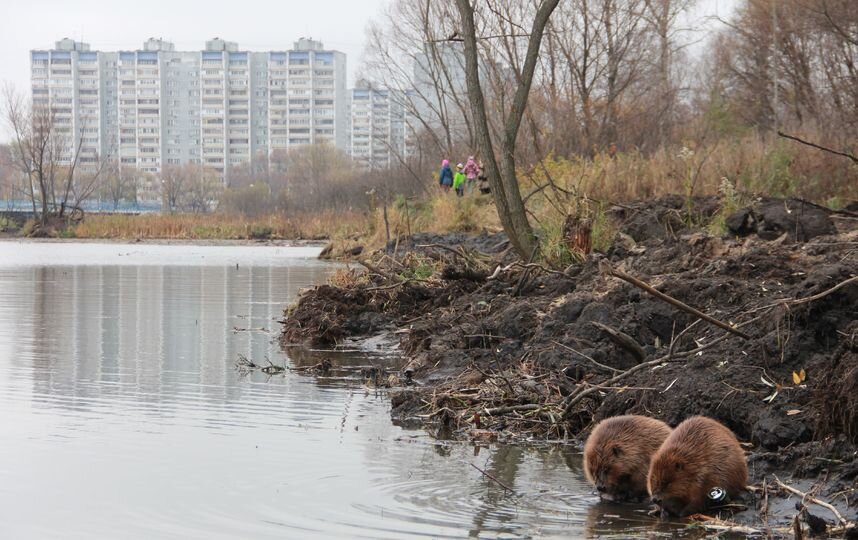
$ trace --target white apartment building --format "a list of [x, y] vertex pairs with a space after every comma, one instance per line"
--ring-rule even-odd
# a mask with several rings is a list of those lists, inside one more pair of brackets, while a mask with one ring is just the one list
[[31, 62], [32, 100], [34, 108], [50, 107], [55, 132], [68, 138], [68, 142], [63, 149], [63, 162], [70, 163], [78, 144], [80, 148], [79, 162], [85, 167], [95, 163], [101, 153], [101, 132], [102, 108], [99, 102], [100, 65], [97, 53], [90, 51], [88, 45], [65, 39], [57, 43], [55, 51], [32, 51]]
[[81, 144], [80, 162], [82, 166], [107, 159], [134, 170], [157, 175], [167, 165], [199, 164], [220, 173], [228, 186], [231, 167], [270, 157], [271, 153], [318, 142], [329, 142], [346, 152], [348, 148], [348, 96], [346, 90], [346, 58], [344, 53], [324, 49], [322, 42], [301, 38], [291, 50], [260, 52], [240, 51], [238, 44], [217, 38], [207, 41], [202, 51], [176, 51], [172, 43], [158, 39], [148, 39], [140, 50], [111, 52], [91, 51], [88, 44], [63, 38], [51, 50], [31, 50], [32, 103], [51, 107], [58, 131], [69, 135], [69, 149]]
[[361, 168], [368, 170], [385, 169], [402, 163], [413, 151], [414, 127], [411, 116], [407, 111], [406, 101], [409, 97], [407, 93], [385, 89], [377, 89], [364, 82], [359, 82], [356, 88], [352, 89], [350, 103], [350, 138], [349, 151], [352, 158]]

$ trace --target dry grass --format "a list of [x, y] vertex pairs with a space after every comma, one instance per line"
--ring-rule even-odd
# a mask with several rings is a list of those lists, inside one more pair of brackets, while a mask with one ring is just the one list
[[316, 213], [284, 215], [275, 214], [254, 218], [224, 214], [188, 214], [90, 215], [71, 230], [74, 237], [83, 238], [198, 239], [318, 239], [359, 234], [366, 229], [366, 218], [362, 213], [316, 212]]
[[[848, 160], [782, 139], [765, 138], [758, 135], [748, 135], [740, 138], [714, 142], [706, 146], [689, 145], [663, 148], [653, 154], [645, 156], [635, 151], [617, 154], [614, 159], [602, 154], [592, 159], [548, 160], [546, 167], [536, 167], [524, 180], [525, 191], [544, 182], [549, 175], [559, 185], [595, 199], [618, 202], [653, 198], [667, 194], [717, 195], [724, 178], [728, 179], [738, 191], [759, 193], [774, 196], [797, 196], [820, 202], [836, 199], [858, 199], [858, 168]], [[820, 140], [810, 134], [809, 139]]]
[[[610, 203], [653, 198], [668, 194], [682, 194], [690, 200], [692, 196], [722, 194], [726, 185], [733, 193], [797, 196], [836, 207], [858, 198], [858, 168], [847, 160], [785, 140], [752, 134], [707, 144], [666, 147], [648, 156], [635, 151], [618, 153], [613, 157], [599, 155], [594, 158], [548, 159], [528, 171], [520, 171], [521, 190], [524, 197], [550, 181], [563, 189], [539, 191], [527, 200], [529, 216], [543, 245], [543, 259], [560, 266], [574, 261], [574, 254], [567, 253], [562, 238], [562, 223], [568, 214], [591, 219], [593, 226], [593, 248], [605, 250], [615, 237], [615, 226], [603, 214]], [[250, 238], [329, 239], [334, 242], [333, 257], [361, 244], [367, 250], [382, 248], [388, 237], [393, 241], [410, 233], [425, 232], [437, 233], [495, 231], [502, 229], [491, 197], [471, 193], [460, 199], [453, 193], [436, 193], [423, 199], [406, 201], [401, 197], [388, 206], [386, 227], [381, 207], [370, 214], [359, 212], [310, 212], [287, 215], [275, 214], [254, 218], [221, 213], [212, 215], [178, 215], [90, 216], [70, 232], [80, 238], [246, 239]], [[708, 224], [714, 232], [723, 227], [723, 215], [719, 215], [720, 222]], [[801, 134], [812, 140], [823, 140], [820, 134]], [[731, 208], [740, 203], [741, 196], [730, 199]]]
[[[709, 145], [665, 148], [646, 156], [636, 152], [618, 153], [614, 158], [602, 154], [592, 159], [549, 159], [531, 170], [521, 172], [522, 192], [528, 194], [549, 183], [559, 186], [557, 190], [549, 188], [535, 194], [528, 202], [531, 220], [541, 239], [543, 257], [555, 265], [565, 265], [574, 259], [562, 243], [562, 224], [568, 214], [592, 219], [593, 224], [593, 247], [598, 250], [607, 249], [616, 231], [604, 213], [610, 203], [650, 199], [669, 194], [682, 194], [691, 202], [693, 196], [721, 195], [725, 206], [712, 223], [699, 223], [717, 234], [723, 232], [725, 215], [738, 207], [742, 199], [755, 194], [786, 197], [795, 196], [836, 207], [858, 198], [858, 167], [842, 158], [784, 140], [748, 135], [744, 137], [716, 142]], [[810, 140], [820, 140], [820, 136], [808, 135]]]

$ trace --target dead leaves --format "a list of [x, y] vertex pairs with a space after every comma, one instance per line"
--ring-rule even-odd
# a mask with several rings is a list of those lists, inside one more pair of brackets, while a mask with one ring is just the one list
[[[788, 387], [782, 384], [774, 382], [770, 376], [767, 380], [766, 375], [761, 375], [760, 379], [763, 384], [773, 389], [771, 393], [767, 397], [763, 398], [764, 402], [772, 403], [781, 391]], [[799, 372], [793, 371], [792, 374], [792, 380], [794, 387], [803, 387], [802, 383], [804, 383], [807, 377], [806, 372], [803, 368]], [[786, 412], [790, 416], [801, 413], [800, 410], [794, 409]]]

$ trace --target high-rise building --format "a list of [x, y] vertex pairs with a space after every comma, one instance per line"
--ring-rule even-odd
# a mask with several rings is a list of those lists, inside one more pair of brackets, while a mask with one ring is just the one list
[[31, 50], [32, 90], [33, 104], [50, 106], [58, 133], [68, 133], [70, 150], [80, 144], [80, 166], [111, 159], [124, 168], [157, 175], [167, 165], [197, 164], [220, 173], [228, 185], [231, 167], [270, 157], [272, 152], [306, 144], [328, 142], [345, 151], [348, 147], [348, 96], [346, 90], [346, 56], [341, 52], [324, 49], [322, 42], [301, 38], [291, 50], [260, 52], [240, 51], [238, 44], [217, 38], [207, 41], [202, 51], [176, 51], [172, 43], [159, 39], [148, 39], [140, 50], [111, 52], [91, 51], [88, 44], [63, 38], [51, 50]]
[[350, 144], [349, 151], [352, 158], [363, 169], [385, 169], [403, 162], [413, 150], [413, 122], [409, 122], [410, 116], [406, 105], [407, 93], [393, 90], [373, 88], [363, 80], [351, 91], [350, 112]]

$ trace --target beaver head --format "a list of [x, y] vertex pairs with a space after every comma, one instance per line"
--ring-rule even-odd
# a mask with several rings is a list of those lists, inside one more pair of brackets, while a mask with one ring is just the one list
[[651, 456], [670, 433], [670, 429], [666, 424], [654, 419], [637, 416], [623, 416], [609, 419], [599, 424], [588, 439], [584, 450], [584, 471], [587, 478], [595, 487], [603, 499], [618, 501], [633, 500], [642, 500], [647, 496], [646, 479]]
[[679, 448], [673, 447], [663, 448], [653, 458], [649, 468], [648, 487], [653, 502], [661, 508], [663, 514], [683, 516], [703, 507], [705, 501], [701, 500], [705, 488], [700, 485], [700, 477], [699, 464]]

